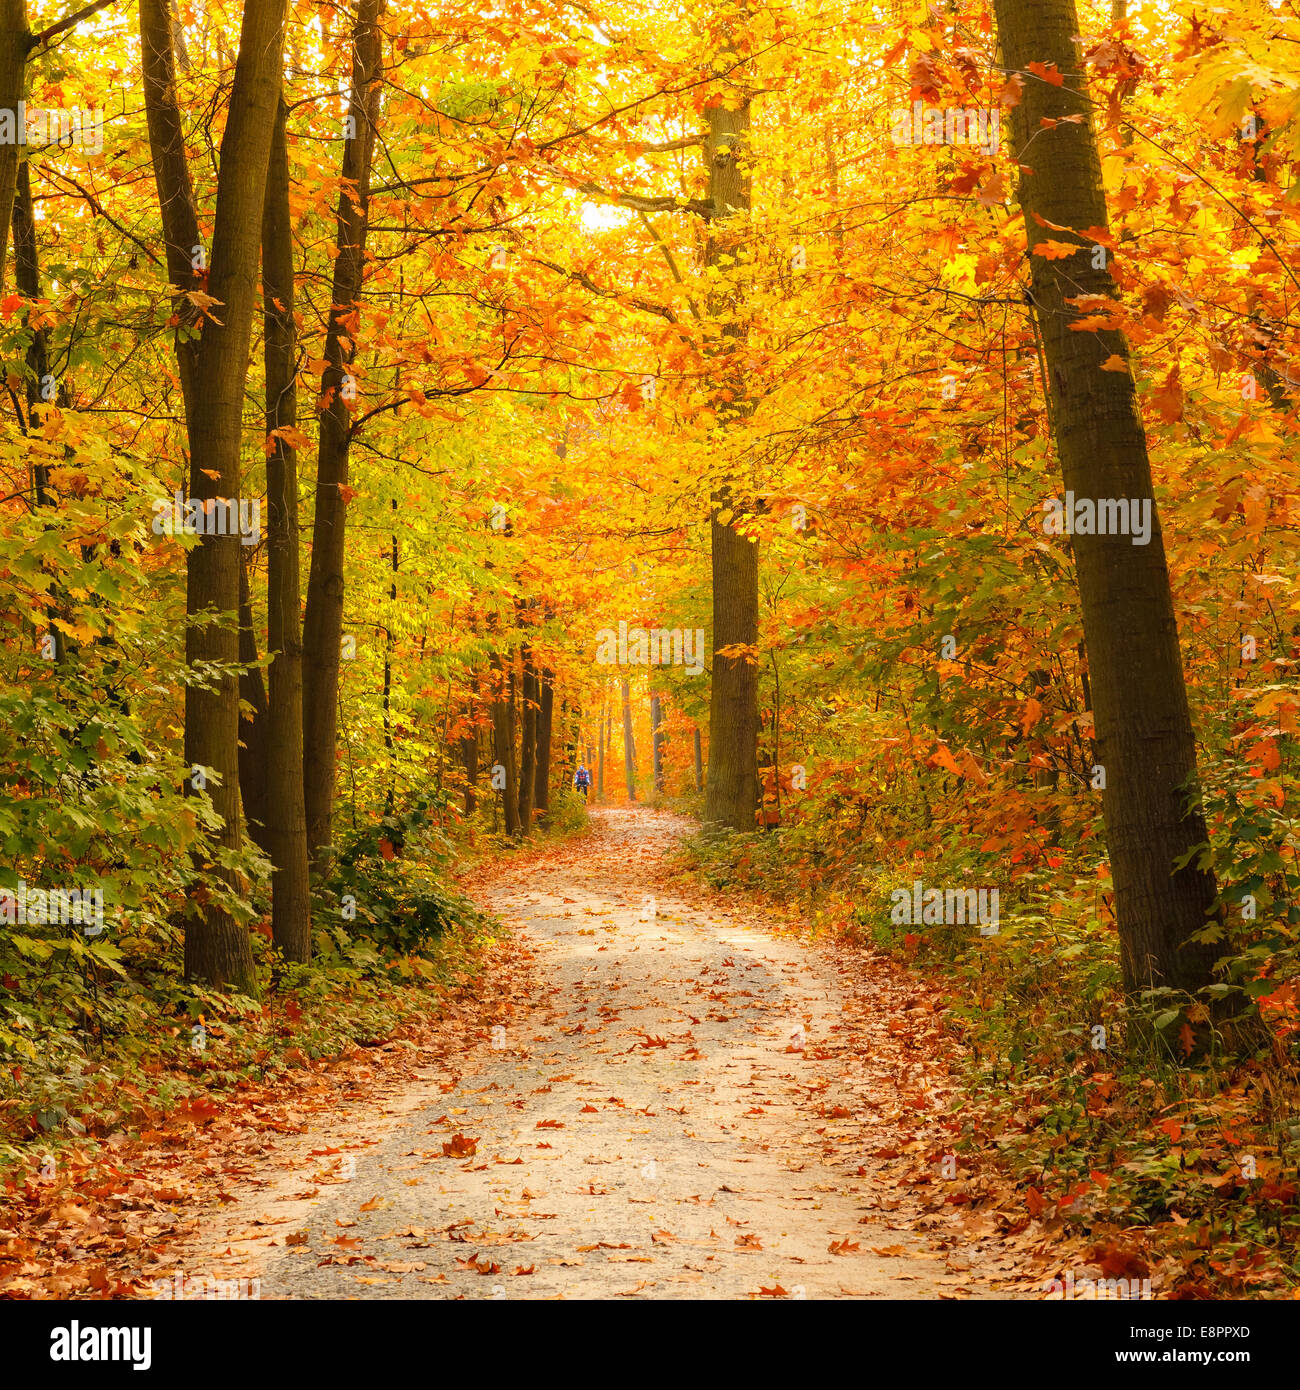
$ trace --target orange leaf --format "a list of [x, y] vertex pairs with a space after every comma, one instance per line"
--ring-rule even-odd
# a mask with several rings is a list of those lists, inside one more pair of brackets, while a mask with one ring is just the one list
[[1055, 64], [1044, 64], [1039, 61], [1034, 61], [1027, 64], [1027, 70], [1054, 86], [1062, 86], [1064, 82], [1064, 75], [1060, 73]]
[[1041, 256], [1045, 259], [1051, 260], [1062, 259], [1076, 254], [1082, 249], [1079, 245], [1067, 243], [1051, 239], [1047, 239], [1036, 244], [1032, 249], [1032, 254]]

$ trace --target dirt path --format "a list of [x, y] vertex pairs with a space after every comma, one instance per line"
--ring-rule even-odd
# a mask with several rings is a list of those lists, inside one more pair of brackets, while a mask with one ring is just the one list
[[818, 949], [670, 876], [663, 859], [687, 824], [658, 812], [607, 810], [589, 837], [503, 871], [479, 896], [511, 925], [528, 963], [518, 1001], [470, 1022], [466, 1050], [424, 1073], [422, 1082], [335, 1116], [281, 1146], [252, 1191], [205, 1219], [180, 1254], [186, 1273], [259, 1279], [261, 1298], [741, 1298], [749, 1296], [937, 1298], [999, 1296], [1030, 1273], [1001, 1246], [978, 1254], [980, 1232], [960, 1229], [963, 1174], [945, 1185], [933, 1139], [918, 1131], [938, 1108], [943, 1071], [911, 1051], [926, 1029], [909, 1028], [906, 1046], [892, 1032], [894, 1014], [917, 1004], [860, 972], [860, 961]]

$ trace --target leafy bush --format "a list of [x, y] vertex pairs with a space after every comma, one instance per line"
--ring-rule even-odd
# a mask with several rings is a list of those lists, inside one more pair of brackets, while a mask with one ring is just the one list
[[322, 893], [324, 913], [335, 948], [348, 954], [348, 942], [363, 941], [380, 951], [402, 956], [425, 953], [452, 926], [475, 931], [483, 925], [483, 917], [469, 900], [446, 886], [443, 880], [454, 850], [433, 819], [433, 812], [441, 808], [435, 796], [426, 793], [401, 812], [392, 813], [346, 837], [338, 853]]

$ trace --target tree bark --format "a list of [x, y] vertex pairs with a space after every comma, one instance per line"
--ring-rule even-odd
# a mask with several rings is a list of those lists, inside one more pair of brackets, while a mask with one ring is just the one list
[[[459, 741], [461, 759], [466, 781], [464, 795], [464, 813], [467, 818], [473, 816], [477, 808], [477, 794], [476, 787], [478, 775], [479, 749], [479, 732], [476, 724], [470, 733], [462, 736]], [[473, 718], [473, 707], [466, 717]]]
[[492, 710], [493, 722], [493, 748], [495, 765], [505, 770], [505, 786], [500, 791], [503, 805], [506, 834], [514, 836], [519, 832], [517, 778], [515, 764], [513, 707], [509, 690], [509, 677], [498, 654], [493, 653], [492, 658], [494, 685]]
[[150, 151], [158, 193], [168, 279], [173, 289], [173, 314], [177, 324], [174, 345], [187, 420], [193, 407], [198, 344], [195, 332], [202, 320], [198, 308], [185, 296], [202, 285], [198, 262], [202, 249], [176, 85], [173, 39], [175, 20], [171, 0], [140, 0], [139, 11], [143, 84]]
[[336, 211], [336, 254], [322, 376], [313, 540], [304, 619], [304, 771], [308, 845], [319, 872], [324, 868], [332, 838], [337, 717], [345, 585], [344, 556], [351, 418], [347, 396], [352, 393], [350, 368], [355, 357], [368, 225], [369, 185], [380, 93], [381, 39], [378, 23], [384, 0], [360, 0], [353, 32], [352, 73], [340, 191]]
[[630, 802], [636, 802], [636, 754], [633, 733], [629, 683], [625, 678], [621, 683], [624, 758], [626, 791]]
[[538, 685], [531, 648], [525, 643], [521, 650], [519, 687], [520, 729], [519, 821], [522, 835], [531, 835], [535, 793], [538, 708]]
[[700, 728], [696, 725], [693, 732], [695, 779], [696, 791], [700, 793], [704, 788], [704, 773], [702, 751], [702, 738]]
[[544, 816], [550, 809], [549, 801], [554, 702], [553, 672], [543, 667], [540, 690], [541, 696], [537, 730], [537, 746], [534, 807]]
[[[179, 353], [190, 456], [189, 497], [202, 500], [239, 498], [243, 393], [257, 288], [262, 215], [272, 132], [279, 95], [286, 0], [250, 0], [243, 8], [239, 47], [219, 163], [214, 230], [207, 283], [215, 314], [203, 319], [195, 353]], [[197, 225], [184, 150], [174, 74], [170, 0], [140, 0], [140, 19], [148, 120], [155, 173], [174, 286], [194, 281], [198, 238], [195, 230], [188, 277], [178, 262], [186, 248], [177, 240]], [[219, 850], [234, 854], [242, 846], [238, 760], [238, 679], [229, 672], [211, 680], [209, 689], [186, 687], [185, 762], [192, 772], [185, 785], [192, 790], [199, 768], [221, 824]], [[206, 536], [187, 554], [187, 663], [193, 668], [219, 661], [232, 672], [240, 656], [237, 623], [241, 565], [238, 535]], [[255, 992], [256, 976], [248, 932], [211, 893], [204, 879], [219, 879], [231, 893], [239, 891], [234, 872], [224, 865], [204, 863], [185, 939], [185, 977]]]
[[15, 124], [15, 140], [11, 143], [0, 145], [0, 292], [3, 288], [11, 222], [17, 186], [20, 155], [17, 126], [20, 102], [24, 99], [26, 63], [31, 37], [27, 21], [25, 0], [0, 0], [0, 108], [11, 113]]
[[[712, 567], [712, 651], [710, 705], [710, 753], [703, 819], [706, 825], [752, 830], [757, 806], [758, 675], [756, 662], [743, 655], [719, 656], [719, 651], [738, 646], [755, 647], [758, 635], [758, 545], [738, 530], [734, 511], [740, 504], [732, 487], [726, 485], [714, 494], [710, 523]], [[750, 181], [746, 169], [751, 104], [745, 95], [733, 110], [722, 104], [709, 108], [706, 154], [710, 162], [710, 200], [712, 207], [706, 261], [709, 266], [729, 265], [733, 276], [751, 203]], [[715, 367], [731, 400], [719, 414], [736, 422], [746, 414], [743, 374], [736, 354], [745, 338], [740, 289], [716, 292], [710, 297], [709, 316], [722, 326], [714, 353]]]
[[661, 703], [658, 695], [651, 695], [652, 755], [653, 780], [656, 791], [662, 793], [664, 789], [663, 758], [663, 749], [664, 737], [661, 726]]
[[[384, 812], [386, 817], [392, 814], [395, 802], [397, 770], [392, 708], [394, 638], [391, 615], [384, 628], [384, 657], [382, 691], [382, 724], [388, 776]], [[399, 569], [399, 544], [396, 527], [397, 498], [390, 499], [394, 530], [390, 534], [390, 560], [392, 575], [389, 592], [390, 615], [395, 612], [398, 593], [397, 580]]]
[[241, 804], [249, 834], [262, 852], [269, 857], [267, 757], [268, 753], [268, 698], [261, 670], [256, 665], [258, 658], [257, 638], [253, 626], [251, 590], [247, 565], [241, 555], [239, 577], [239, 693], [240, 701], [238, 761]]
[[[1196, 849], [1208, 839], [1199, 803], [1186, 810], [1196, 773], [1195, 749], [1164, 547], [1155, 507], [1146, 443], [1130, 371], [1102, 371], [1101, 364], [1114, 354], [1127, 362], [1128, 346], [1119, 332], [1073, 333], [1071, 296], [1115, 294], [1111, 274], [1095, 267], [1084, 229], [1106, 227], [1107, 213], [1084, 73], [1073, 37], [1081, 32], [1074, 0], [994, 0], [1005, 65], [1022, 76], [1023, 97], [1012, 113], [1013, 135], [1022, 167], [1019, 195], [1031, 250], [1041, 239], [1072, 237], [1040, 221], [1078, 230], [1081, 250], [1063, 260], [1031, 255], [1033, 303], [1042, 334], [1064, 488], [1083, 498], [1129, 498], [1151, 503], [1151, 544], [1134, 547], [1129, 536], [1077, 535], [1073, 538], [1100, 761], [1107, 771], [1102, 801], [1113, 876], [1123, 978], [1129, 992], [1160, 985], [1191, 991], [1210, 983], [1216, 948], [1189, 938], [1207, 926], [1216, 892], [1213, 874], [1196, 867]], [[1066, 80], [1057, 87], [1028, 71], [1029, 63], [1055, 64]], [[1175, 872], [1174, 861], [1190, 853], [1191, 863]]]
[[[22, 161], [18, 166], [12, 216], [16, 287], [29, 302], [41, 298], [39, 259], [28, 161]], [[25, 392], [28, 430], [33, 430], [36, 406], [42, 403], [42, 386], [49, 372], [49, 326], [31, 329], [31, 339], [26, 352], [27, 379]], [[49, 485], [49, 466], [39, 459], [32, 466], [36, 506], [57, 506], [57, 500]], [[51, 626], [57, 647], [56, 659], [62, 660], [66, 652], [67, 636]], [[30, 311], [24, 318], [30, 330]]]
[[310, 886], [303, 771], [302, 650], [297, 457], [296, 449], [283, 432], [297, 430], [295, 291], [286, 127], [287, 109], [283, 95], [279, 101], [273, 134], [263, 215], [263, 293], [268, 521], [268, 649], [273, 656], [268, 674], [269, 697], [266, 763], [268, 851], [272, 864], [272, 937], [287, 961], [306, 962], [311, 956]]
[[605, 756], [608, 739], [608, 716], [607, 712], [608, 692], [606, 687], [602, 692], [602, 697], [599, 720], [600, 732], [598, 747], [598, 760], [596, 776], [596, 800], [603, 803], [605, 795]]

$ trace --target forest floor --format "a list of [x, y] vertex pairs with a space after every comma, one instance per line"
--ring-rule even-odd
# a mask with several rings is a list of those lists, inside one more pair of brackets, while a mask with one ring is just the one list
[[594, 809], [590, 834], [486, 867], [468, 888], [510, 928], [490, 972], [392, 1076], [375, 1067], [342, 1098], [295, 1113], [289, 1133], [266, 1133], [224, 1179], [223, 1204], [197, 1213], [151, 1277], [258, 1279], [263, 1298], [931, 1298], [1038, 1297], [1063, 1265], [1059, 1232], [1004, 1211], [984, 1183], [944, 1159], [959, 1057], [942, 1023], [943, 1001], [909, 970], [882, 957], [820, 941], [750, 902], [726, 899], [682, 876], [672, 856], [692, 824], [662, 811]]

